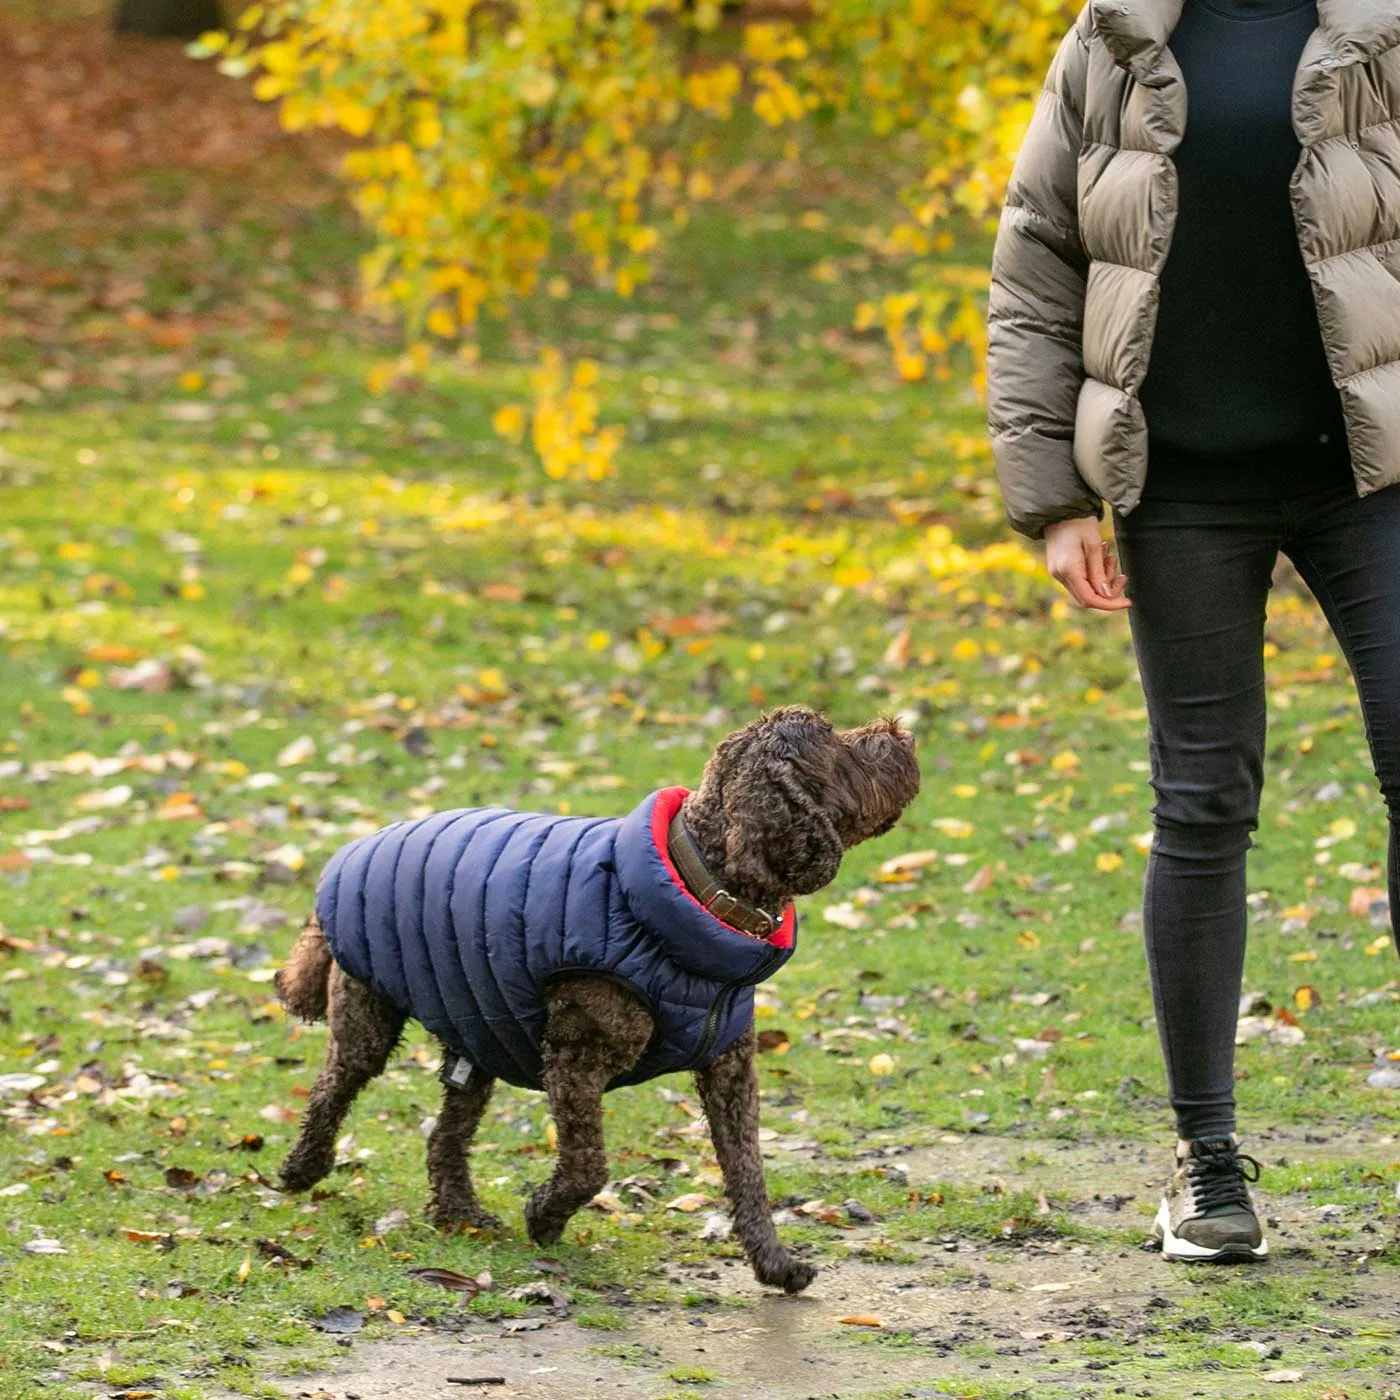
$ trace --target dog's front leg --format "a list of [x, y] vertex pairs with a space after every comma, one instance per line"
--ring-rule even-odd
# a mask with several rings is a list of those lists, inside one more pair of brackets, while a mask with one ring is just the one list
[[816, 1276], [816, 1267], [797, 1259], [779, 1242], [771, 1216], [759, 1143], [759, 1092], [754, 1060], [755, 1039], [752, 1027], [708, 1068], [696, 1072], [696, 1081], [732, 1208], [735, 1232], [760, 1282], [793, 1294], [804, 1290]]
[[539, 1246], [558, 1242], [569, 1219], [604, 1187], [608, 1176], [602, 1114], [602, 1096], [609, 1083], [636, 1063], [651, 1037], [652, 1019], [636, 998], [620, 987], [608, 982], [576, 980], [561, 983], [550, 991], [543, 1051], [543, 1078], [558, 1136], [558, 1156], [553, 1176], [534, 1192], [524, 1212], [529, 1236]]

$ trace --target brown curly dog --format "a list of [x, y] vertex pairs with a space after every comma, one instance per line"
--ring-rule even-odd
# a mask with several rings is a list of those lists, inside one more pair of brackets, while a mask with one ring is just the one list
[[[545, 1089], [558, 1132], [554, 1174], [531, 1196], [524, 1215], [531, 1240], [548, 1246], [608, 1181], [601, 1100], [606, 1089], [676, 1069], [693, 1069], [739, 1239], [759, 1281], [795, 1293], [807, 1287], [817, 1271], [780, 1244], [771, 1217], [760, 1150], [751, 987], [792, 952], [791, 896], [814, 893], [835, 878], [844, 850], [890, 829], [919, 788], [913, 738], [891, 719], [840, 732], [810, 708], [783, 708], [725, 737], [709, 760], [697, 791], [663, 790], [622, 823], [473, 809], [389, 828], [333, 856], [318, 890], [317, 906], [276, 981], [284, 1005], [305, 1019], [329, 1018], [330, 1044], [280, 1181], [287, 1190], [304, 1190], [331, 1171], [338, 1128], [360, 1089], [383, 1070], [411, 1014], [445, 1042], [444, 1099], [427, 1145], [431, 1219], [443, 1229], [500, 1227], [477, 1200], [467, 1165], [471, 1146], [497, 1077]], [[523, 973], [471, 960], [479, 955], [534, 967], [545, 956], [531, 911], [559, 864], [555, 852], [568, 840], [569, 890], [578, 888], [590, 841], [602, 842], [588, 901], [560, 902], [548, 928], [605, 920], [607, 946], [621, 948], [617, 973], [587, 975], [571, 946], [555, 958], [563, 973], [539, 980], [539, 1014], [486, 1005], [505, 990], [507, 1008], [518, 1006]], [[450, 957], [436, 957], [437, 981], [394, 981], [434, 936], [456, 939]], [[694, 972], [690, 951], [736, 959], [743, 972]], [[387, 860], [394, 892], [382, 917], [373, 913], [375, 883]], [[503, 916], [490, 901], [513, 898], [525, 890]], [[439, 906], [456, 912], [433, 934]], [[471, 943], [478, 924], [494, 942]], [[358, 952], [394, 945], [394, 956]]]

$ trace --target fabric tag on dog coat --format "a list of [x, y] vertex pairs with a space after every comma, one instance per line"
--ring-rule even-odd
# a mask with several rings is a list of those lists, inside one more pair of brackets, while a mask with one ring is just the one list
[[466, 1086], [473, 1072], [473, 1065], [465, 1057], [450, 1054], [445, 1058], [438, 1077], [446, 1087], [461, 1089]]

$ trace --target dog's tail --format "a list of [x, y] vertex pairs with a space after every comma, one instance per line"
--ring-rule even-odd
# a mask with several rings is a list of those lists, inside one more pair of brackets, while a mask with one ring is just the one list
[[305, 923], [284, 967], [276, 973], [275, 984], [280, 1001], [291, 1012], [306, 1021], [321, 1021], [327, 1015], [332, 954], [316, 915], [312, 914]]

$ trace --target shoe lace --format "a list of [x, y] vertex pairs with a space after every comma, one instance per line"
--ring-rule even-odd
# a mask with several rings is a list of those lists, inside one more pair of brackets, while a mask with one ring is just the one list
[[1235, 1206], [1251, 1208], [1247, 1184], [1258, 1181], [1262, 1168], [1257, 1160], [1241, 1152], [1230, 1142], [1197, 1142], [1193, 1145], [1191, 1156], [1184, 1164], [1198, 1210], [1208, 1212]]

